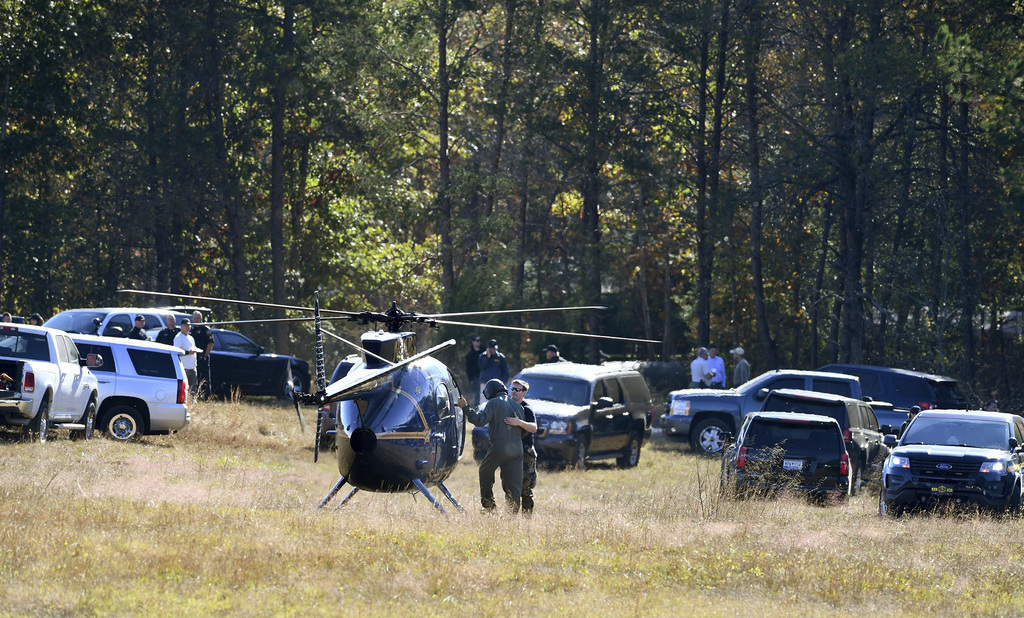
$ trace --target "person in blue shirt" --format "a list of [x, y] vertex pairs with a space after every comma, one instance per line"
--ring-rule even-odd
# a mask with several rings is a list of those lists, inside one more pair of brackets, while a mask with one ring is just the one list
[[[509, 376], [509, 367], [505, 356], [498, 351], [498, 342], [494, 339], [490, 339], [487, 345], [486, 351], [478, 357], [479, 377], [479, 381], [481, 385], [486, 385], [487, 381], [493, 379], [499, 380], [504, 384], [508, 382]], [[481, 396], [480, 401], [481, 405], [486, 399], [481, 388]]]

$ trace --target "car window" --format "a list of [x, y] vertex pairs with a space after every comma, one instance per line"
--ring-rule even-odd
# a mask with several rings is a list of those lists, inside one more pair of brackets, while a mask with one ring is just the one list
[[1005, 449], [1008, 443], [1009, 429], [1005, 422], [979, 419], [932, 417], [919, 416], [907, 430], [902, 439], [900, 444], [961, 445], [979, 448]]
[[57, 356], [57, 361], [61, 363], [67, 363], [72, 362], [68, 354], [67, 349], [63, 344], [60, 337], [55, 337], [54, 340]]
[[624, 392], [625, 398], [632, 404], [645, 403], [651, 399], [647, 388], [646, 383], [642, 377], [635, 375], [620, 376], [619, 380]]
[[167, 378], [176, 379], [177, 377], [172, 356], [168, 353], [151, 350], [145, 350], [132, 348], [128, 348], [127, 352], [137, 374], [141, 376]]
[[49, 346], [45, 335], [37, 333], [19, 332], [2, 328], [0, 332], [0, 355], [29, 360], [36, 360], [50, 362]]
[[841, 373], [848, 373], [858, 376], [861, 384], [862, 393], [876, 399], [881, 397], [881, 390], [880, 381], [878, 375], [871, 373], [859, 373], [855, 374], [845, 370]]
[[438, 413], [441, 418], [447, 417], [451, 414], [452, 410], [450, 402], [450, 396], [447, 387], [443, 384], [439, 384], [436, 390], [435, 396]]
[[597, 381], [594, 385], [593, 390], [592, 401], [596, 401], [602, 397], [607, 397], [607, 389], [602, 381]]
[[765, 383], [764, 387], [770, 390], [774, 390], [786, 388], [793, 389], [803, 389], [805, 385], [803, 377], [777, 377]]
[[78, 350], [80, 359], [87, 359], [89, 354], [97, 354], [101, 356], [104, 363], [100, 366], [89, 368], [94, 372], [99, 371], [112, 373], [116, 373], [116, 364], [112, 350], [110, 346], [86, 343], [77, 343], [76, 346]]
[[67, 358], [67, 362], [75, 364], [78, 364], [79, 354], [74, 342], [68, 336], [62, 336], [58, 338], [61, 340], [61, 344], [65, 349], [65, 353]]
[[219, 331], [216, 343], [215, 349], [227, 352], [250, 354], [259, 354], [259, 346], [242, 335], [231, 331]]
[[530, 385], [529, 395], [531, 399], [536, 399], [581, 406], [591, 405], [591, 383], [585, 380], [538, 375], [519, 375], [522, 379], [526, 380]]
[[610, 398], [614, 404], [620, 404], [623, 402], [620, 388], [618, 383], [614, 378], [602, 380], [606, 392], [606, 396]]
[[1014, 420], [1014, 434], [1019, 446], [1024, 446], [1024, 426], [1021, 421]]
[[105, 316], [105, 312], [89, 311], [70, 311], [58, 314], [46, 321], [44, 325], [55, 329], [70, 332], [86, 334], [96, 334], [98, 325], [97, 320], [101, 321]]
[[120, 313], [112, 316], [104, 328], [102, 336], [116, 336], [125, 337], [133, 327], [133, 321], [127, 313]]
[[863, 426], [873, 431], [879, 431], [879, 425], [875, 414], [873, 410], [870, 406], [866, 406], [860, 405]]
[[930, 383], [936, 395], [936, 400], [952, 407], [958, 407], [965, 406], [969, 403], [959, 389], [957, 381], [938, 381]]
[[841, 428], [846, 429], [850, 426], [847, 417], [845, 405], [840, 401], [828, 401], [791, 397], [779, 396], [771, 393], [766, 399], [762, 408], [764, 411], [781, 412], [795, 412], [809, 414], [817, 414], [837, 419]]
[[909, 376], [895, 375], [893, 379], [894, 390], [902, 396], [915, 398], [920, 401], [931, 401], [933, 398], [933, 393], [931, 388], [927, 381]]
[[854, 405], [851, 406], [847, 405], [847, 412], [849, 420], [849, 424], [851, 428], [862, 428], [866, 426], [866, 423], [862, 416], [862, 410], [860, 406]]
[[750, 423], [743, 444], [749, 449], [791, 448], [798, 447], [802, 450], [825, 452], [836, 452], [839, 447], [839, 436], [835, 428], [821, 423], [772, 421], [757, 419]]
[[845, 396], [849, 396], [852, 394], [849, 382], [831, 379], [813, 378], [814, 389], [815, 391]]

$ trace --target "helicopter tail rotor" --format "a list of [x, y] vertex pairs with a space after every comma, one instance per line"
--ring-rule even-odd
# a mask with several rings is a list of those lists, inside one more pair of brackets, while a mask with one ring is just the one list
[[[314, 297], [314, 323], [315, 331], [316, 379], [317, 393], [323, 393], [326, 389], [325, 364], [323, 349], [323, 335], [319, 305], [319, 292], [316, 291]], [[316, 432], [314, 444], [314, 463], [318, 460], [325, 408], [325, 404], [321, 401], [318, 405]], [[296, 408], [298, 408], [298, 399], [296, 399]]]

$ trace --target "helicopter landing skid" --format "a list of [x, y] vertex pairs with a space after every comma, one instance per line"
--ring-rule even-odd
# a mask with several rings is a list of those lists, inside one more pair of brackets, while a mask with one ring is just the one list
[[416, 487], [441, 513], [446, 514], [446, 512], [441, 504], [431, 493], [421, 480], [417, 479], [413, 479], [412, 482]]
[[443, 493], [455, 506], [460, 512], [465, 513], [465, 509], [458, 503], [444, 484], [445, 483], [438, 483], [438, 487]]
[[[337, 493], [340, 490], [347, 480], [345, 476], [342, 476], [336, 484], [323, 500], [319, 504], [318, 508], [323, 508]], [[348, 494], [345, 498], [346, 502], [355, 491], [354, 490]]]

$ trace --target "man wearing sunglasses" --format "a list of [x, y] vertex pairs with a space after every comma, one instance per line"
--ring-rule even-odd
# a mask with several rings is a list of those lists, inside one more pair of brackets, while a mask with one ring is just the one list
[[533, 491], [537, 481], [537, 454], [534, 444], [534, 434], [538, 429], [535, 413], [524, 400], [530, 384], [518, 378], [511, 381], [510, 390], [511, 398], [523, 407], [523, 417], [506, 417], [503, 421], [507, 424], [517, 426], [524, 430], [522, 441], [524, 457], [523, 462], [523, 474], [521, 507], [524, 515], [532, 514], [534, 503]]

